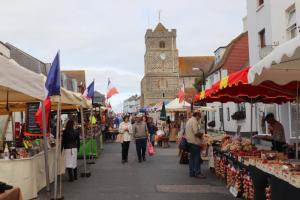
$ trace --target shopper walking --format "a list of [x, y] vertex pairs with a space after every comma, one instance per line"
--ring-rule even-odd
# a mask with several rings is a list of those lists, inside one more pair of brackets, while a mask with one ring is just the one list
[[129, 120], [129, 116], [125, 115], [127, 116], [124, 116], [123, 121], [119, 126], [119, 133], [123, 135], [123, 142], [121, 143], [122, 147], [122, 163], [124, 163], [128, 162], [128, 153], [131, 139], [132, 131], [132, 126]]
[[202, 163], [201, 154], [201, 148], [203, 132], [202, 133], [200, 127], [199, 129], [200, 124], [199, 122], [201, 118], [201, 116], [200, 112], [194, 112], [192, 118], [191, 118], [187, 121], [186, 128], [185, 133], [186, 131], [186, 137], [188, 144], [190, 153], [189, 166], [189, 173], [190, 177], [202, 178], [206, 177], [202, 175], [201, 170], [201, 161]]
[[77, 154], [79, 150], [80, 146], [80, 141], [79, 134], [78, 132], [74, 130], [74, 122], [73, 120], [69, 119], [66, 125], [66, 127], [63, 133], [62, 140], [62, 149], [66, 150], [65, 151], [66, 166], [69, 177], [69, 180], [71, 183], [74, 179], [77, 180]]
[[149, 116], [147, 126], [149, 133], [149, 135], [150, 139], [149, 137], [151, 144], [152, 142], [152, 146], [154, 146], [155, 140], [155, 135], [157, 130], [158, 130], [154, 123], [152, 118], [150, 117]]
[[148, 133], [147, 124], [142, 120], [143, 116], [142, 114], [138, 114], [136, 118], [136, 121], [134, 125], [133, 126], [133, 136], [135, 140], [136, 144], [136, 149], [139, 163], [141, 163], [143, 161], [141, 160], [146, 161], [146, 150]]

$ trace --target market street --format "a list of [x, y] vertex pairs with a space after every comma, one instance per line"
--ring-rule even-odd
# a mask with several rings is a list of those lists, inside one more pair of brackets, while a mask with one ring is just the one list
[[[198, 199], [205, 200], [229, 200], [234, 199], [222, 181], [218, 180], [207, 168], [203, 172], [208, 176], [206, 180], [191, 178], [188, 175], [188, 166], [179, 164], [177, 155], [178, 151], [177, 146], [173, 143], [171, 148], [164, 149], [156, 148], [156, 152], [155, 156], [148, 158], [146, 162], [139, 164], [136, 159], [135, 146], [131, 142], [128, 164], [121, 164], [120, 153], [121, 148], [119, 144], [105, 144], [105, 149], [99, 159], [96, 160], [96, 164], [91, 166], [92, 177], [85, 179], [80, 177], [78, 181], [72, 183], [64, 182], [65, 200], [90, 200], [94, 199], [117, 200], [129, 200], [136, 199], [151, 200], [155, 199], [190, 200]], [[40, 196], [39, 200], [45, 200], [48, 198]]]

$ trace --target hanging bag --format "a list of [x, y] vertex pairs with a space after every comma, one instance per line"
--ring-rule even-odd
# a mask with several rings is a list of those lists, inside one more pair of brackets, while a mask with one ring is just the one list
[[147, 145], [148, 149], [147, 147], [148, 151], [148, 155], [151, 156], [153, 156], [155, 152], [154, 153], [154, 148], [152, 144], [149, 139], [148, 137]]

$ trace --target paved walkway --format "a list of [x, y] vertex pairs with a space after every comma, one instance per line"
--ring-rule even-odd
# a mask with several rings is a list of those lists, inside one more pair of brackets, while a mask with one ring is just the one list
[[[188, 177], [188, 165], [179, 165], [176, 145], [173, 143], [171, 148], [163, 149], [156, 148], [156, 154], [152, 157], [148, 157], [146, 162], [138, 163], [136, 157], [134, 144], [131, 143], [129, 160], [129, 164], [121, 164], [120, 151], [121, 149], [120, 144], [105, 144], [105, 149], [95, 165], [89, 165], [92, 176], [89, 178], [81, 178], [77, 181], [72, 183], [64, 182], [64, 197], [68, 200], [94, 200], [98, 199], [109, 200], [132, 200], [136, 199], [147, 200], [162, 200], [166, 199], [175, 200], [229, 200], [234, 199], [228, 192], [224, 184], [206, 169], [203, 170], [208, 179], [202, 180]], [[39, 199], [48, 199], [42, 195]]]

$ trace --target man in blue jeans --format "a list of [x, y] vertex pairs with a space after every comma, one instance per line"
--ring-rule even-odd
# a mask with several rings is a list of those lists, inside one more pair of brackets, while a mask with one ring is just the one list
[[205, 178], [201, 171], [201, 161], [202, 163], [201, 154], [201, 148], [203, 132], [201, 131], [200, 126], [201, 113], [199, 112], [194, 112], [192, 117], [187, 121], [186, 126], [186, 131], [185, 129], [186, 134], [186, 138], [189, 145], [190, 156], [189, 163], [189, 173], [190, 177], [203, 178]]

